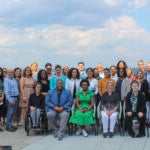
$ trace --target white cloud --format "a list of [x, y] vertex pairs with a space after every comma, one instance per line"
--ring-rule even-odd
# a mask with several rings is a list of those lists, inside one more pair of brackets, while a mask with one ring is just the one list
[[150, 1], [148, 0], [133, 0], [131, 3], [133, 6], [138, 8], [150, 6]]

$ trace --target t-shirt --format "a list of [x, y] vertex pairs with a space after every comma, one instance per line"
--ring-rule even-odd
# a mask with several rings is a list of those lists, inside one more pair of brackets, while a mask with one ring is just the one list
[[136, 96], [133, 92], [130, 99], [132, 106], [132, 111], [135, 112], [136, 112], [137, 102], [137, 94]]

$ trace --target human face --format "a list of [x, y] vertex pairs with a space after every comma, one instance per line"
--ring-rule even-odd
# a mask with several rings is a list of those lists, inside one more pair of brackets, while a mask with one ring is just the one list
[[20, 78], [21, 76], [21, 70], [19, 69], [18, 68], [15, 72], [15, 76], [16, 78]]
[[137, 76], [138, 79], [142, 79], [143, 77], [143, 73], [140, 71], [138, 71]]
[[46, 73], [47, 72], [43, 71], [41, 73], [41, 78], [44, 79], [46, 78]]
[[147, 73], [148, 72], [150, 72], [150, 64], [149, 62], [146, 66]]
[[62, 91], [63, 87], [63, 83], [60, 79], [58, 82], [57, 80], [56, 87], [58, 91]]
[[109, 92], [113, 92], [114, 88], [113, 84], [112, 83], [108, 83], [107, 86], [107, 91]]
[[131, 69], [127, 69], [127, 76], [129, 79], [132, 75], [132, 70]]
[[77, 76], [77, 72], [74, 68], [74, 70], [72, 70], [72, 78], [76, 78]]
[[105, 78], [109, 78], [110, 76], [110, 72], [107, 70], [105, 70], [104, 73]]
[[88, 86], [87, 82], [83, 82], [82, 85], [83, 92], [84, 90], [85, 92], [88, 88]]
[[51, 73], [52, 67], [53, 66], [48, 66], [47, 65], [46, 70], [48, 74]]
[[31, 66], [31, 69], [33, 72], [37, 72], [37, 64], [33, 63]]
[[138, 68], [141, 70], [144, 70], [144, 62], [141, 62], [141, 60], [138, 64]]
[[69, 68], [70, 67], [66, 66], [64, 68], [64, 74], [67, 75], [69, 70]]
[[38, 93], [40, 93], [41, 89], [41, 85], [37, 84], [35, 88], [35, 92]]
[[124, 68], [125, 67], [123, 62], [120, 62], [119, 64], [119, 68]]
[[7, 69], [3, 69], [3, 76], [6, 77], [7, 75]]
[[94, 77], [93, 76], [93, 73], [91, 69], [90, 68], [87, 72], [87, 76], [90, 78]]
[[98, 64], [97, 66], [98, 72], [102, 72], [103, 70], [103, 65], [102, 64]]
[[8, 71], [8, 75], [12, 78], [14, 78], [14, 70], [13, 69], [9, 69]]
[[60, 74], [61, 72], [61, 68], [56, 68], [56, 74]]
[[26, 76], [30, 76], [31, 74], [31, 69], [30, 68], [26, 68], [25, 73]]
[[137, 83], [133, 83], [132, 86], [132, 91], [135, 93], [137, 93], [139, 89], [139, 87]]
[[119, 76], [122, 77], [124, 77], [124, 71], [122, 70], [119, 71]]
[[83, 71], [84, 69], [84, 65], [83, 64], [79, 64], [78, 67], [79, 71]]
[[111, 74], [114, 75], [116, 74], [117, 70], [115, 67], [111, 67], [110, 70]]
[[94, 76], [96, 79], [99, 75], [99, 73], [97, 69], [95, 69], [94, 72]]

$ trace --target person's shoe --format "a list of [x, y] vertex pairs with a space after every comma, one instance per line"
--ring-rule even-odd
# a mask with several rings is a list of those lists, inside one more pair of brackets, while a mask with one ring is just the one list
[[135, 138], [135, 133], [133, 132], [129, 132], [129, 135], [133, 138]]
[[103, 133], [103, 137], [106, 138], [107, 137], [107, 133]]
[[58, 136], [58, 132], [56, 131], [55, 132], [54, 130], [53, 135], [55, 138]]
[[0, 131], [2, 131], [4, 130], [0, 128]]
[[109, 138], [112, 138], [113, 136], [113, 132], [110, 132], [109, 134]]
[[17, 131], [12, 127], [10, 128], [6, 127], [6, 131], [13, 132]]
[[12, 126], [12, 128], [14, 128], [15, 130], [19, 129], [15, 126]]
[[85, 129], [82, 129], [81, 131], [83, 136], [86, 137], [88, 136], [88, 134]]
[[146, 136], [145, 135], [140, 133], [135, 136], [138, 138]]
[[58, 136], [58, 140], [60, 141], [64, 139], [63, 138], [62, 136]]
[[76, 135], [80, 135], [82, 133], [81, 129], [79, 129], [76, 131]]
[[20, 122], [19, 121], [18, 126], [22, 126], [22, 123]]

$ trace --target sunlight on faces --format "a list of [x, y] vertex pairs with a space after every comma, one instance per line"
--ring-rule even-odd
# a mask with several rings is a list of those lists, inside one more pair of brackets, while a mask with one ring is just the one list
[[103, 65], [102, 64], [98, 64], [97, 67], [98, 71], [101, 72], [103, 71]]
[[93, 77], [93, 73], [91, 69], [90, 68], [87, 72], [87, 76], [90, 78]]
[[105, 78], [109, 78], [110, 76], [110, 72], [108, 70], [104, 70], [104, 74]]
[[38, 93], [41, 91], [41, 85], [39, 84], [38, 83], [35, 87], [35, 92]]
[[84, 69], [84, 65], [82, 64], [78, 64], [78, 67], [79, 71], [83, 71]]
[[32, 72], [37, 72], [38, 70], [38, 65], [35, 63], [33, 63], [32, 62], [31, 67]]
[[14, 70], [12, 69], [8, 69], [8, 75], [13, 78], [14, 76]]
[[84, 92], [85, 91], [88, 89], [88, 85], [87, 82], [83, 82], [81, 86]]

